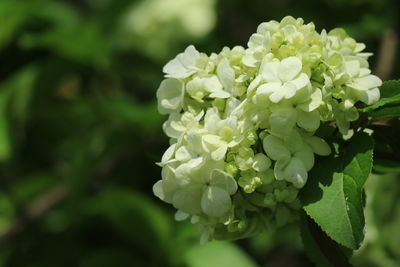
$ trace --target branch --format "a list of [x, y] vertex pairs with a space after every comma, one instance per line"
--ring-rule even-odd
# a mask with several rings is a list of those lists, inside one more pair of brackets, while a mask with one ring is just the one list
[[9, 227], [8, 231], [0, 235], [0, 245], [4, 245], [8, 241], [27, 227], [27, 225], [41, 217], [44, 214], [63, 200], [66, 196], [67, 191], [64, 186], [60, 185], [56, 185], [44, 194], [35, 199], [31, 204], [27, 206], [21, 217], [20, 217]]
[[392, 71], [394, 66], [396, 55], [397, 48], [398, 44], [398, 37], [395, 31], [390, 29], [383, 35], [380, 50], [376, 68], [376, 73], [383, 81], [390, 79]]

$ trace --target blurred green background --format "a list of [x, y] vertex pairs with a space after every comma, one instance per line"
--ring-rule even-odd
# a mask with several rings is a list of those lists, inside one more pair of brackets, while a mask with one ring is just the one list
[[[198, 50], [206, 53], [219, 52], [223, 46], [246, 45], [247, 40], [261, 22], [290, 15], [314, 22], [319, 30], [343, 27], [355, 38], [366, 43], [368, 50], [375, 54], [371, 61], [371, 68], [384, 79], [400, 77], [399, 54], [396, 55], [399, 23], [399, 0], [393, 0], [257, 0], [253, 1], [231, 0], [64, 0], [0, 0], [0, 266], [97, 266], [178, 266], [199, 267], [312, 266], [303, 251], [298, 226], [292, 225], [279, 230], [271, 229], [252, 239], [233, 242], [212, 242], [204, 246], [199, 246], [199, 236], [194, 226], [187, 222], [173, 222], [174, 209], [152, 195], [152, 186], [160, 177], [160, 168], [155, 165], [169, 144], [160, 127], [166, 118], [157, 113], [155, 93], [162, 78], [162, 66], [188, 45], [193, 43]], [[372, 176], [368, 184], [367, 235], [364, 247], [354, 255], [353, 262], [359, 266], [400, 266], [400, 206], [396, 205], [400, 198], [400, 177], [395, 174]]]

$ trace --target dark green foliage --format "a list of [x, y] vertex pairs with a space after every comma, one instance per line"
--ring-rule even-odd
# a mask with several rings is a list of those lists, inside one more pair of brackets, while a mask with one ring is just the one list
[[373, 141], [366, 133], [358, 133], [349, 140], [348, 144], [340, 148], [339, 153], [323, 159], [318, 159], [313, 169], [310, 173], [310, 180], [302, 190], [300, 196], [305, 212], [334, 240], [346, 247], [354, 250], [360, 247], [364, 235], [363, 231], [365, 222], [364, 221], [362, 197], [362, 192], [364, 184], [371, 171], [372, 165], [372, 157]]

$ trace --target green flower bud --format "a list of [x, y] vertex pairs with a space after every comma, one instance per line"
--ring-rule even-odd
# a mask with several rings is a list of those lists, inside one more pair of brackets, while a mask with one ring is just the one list
[[220, 98], [215, 98], [212, 103], [212, 106], [216, 107], [220, 112], [223, 112], [225, 109], [225, 105], [226, 101], [224, 99]]
[[234, 177], [238, 176], [239, 170], [235, 163], [231, 162], [232, 163], [227, 163], [225, 166], [225, 170], [226, 172]]
[[257, 141], [258, 137], [256, 131], [252, 130], [254, 131], [248, 131], [246, 135], [246, 139], [249, 143], [251, 145], [255, 144]]

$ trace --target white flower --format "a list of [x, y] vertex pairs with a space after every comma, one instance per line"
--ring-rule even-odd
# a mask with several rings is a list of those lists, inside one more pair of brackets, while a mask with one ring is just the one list
[[243, 138], [242, 130], [243, 124], [234, 116], [230, 116], [224, 120], [220, 118], [216, 109], [208, 109], [208, 110], [205, 116], [204, 125], [206, 132], [202, 137], [202, 146], [205, 151], [209, 153], [214, 160], [219, 160], [224, 158], [228, 148], [237, 145]]
[[164, 76], [173, 78], [182, 79], [189, 77], [197, 71], [196, 65], [197, 61], [200, 56], [200, 54], [192, 44], [186, 48], [184, 52], [179, 54], [173, 59], [164, 66], [163, 71], [166, 75]]
[[303, 187], [307, 180], [307, 173], [312, 167], [314, 163], [314, 159], [313, 152], [309, 146], [304, 143], [300, 135], [294, 130], [287, 136], [283, 140], [273, 135], [269, 135], [263, 139], [263, 147], [268, 156], [272, 159], [277, 161], [274, 167], [275, 178], [279, 180], [285, 180], [292, 183], [296, 187], [300, 188]]
[[260, 73], [265, 83], [258, 87], [256, 93], [255, 98], [258, 98], [262, 96], [268, 96], [273, 103], [277, 103], [283, 99], [289, 99], [293, 97], [296, 93], [296, 92], [309, 84], [309, 79], [306, 74], [301, 72], [302, 66], [301, 60], [296, 57], [291, 57], [283, 59], [281, 62], [274, 61], [270, 62], [265, 62], [261, 68]]
[[346, 85], [352, 89], [352, 92], [356, 97], [359, 100], [369, 105], [379, 100], [380, 96], [380, 92], [378, 87], [382, 85], [382, 81], [376, 76], [370, 74], [370, 70], [367, 67], [369, 66], [361, 66], [360, 60], [353, 60], [345, 62], [345, 65], [347, 72], [353, 79]]
[[[368, 105], [378, 100], [381, 80], [370, 72], [367, 60], [369, 54], [361, 53], [364, 46], [348, 36], [343, 30], [317, 33], [313, 24], [289, 16], [277, 21], [262, 23], [250, 38], [247, 48], [237, 47], [230, 49], [225, 47], [219, 54], [202, 55], [191, 45], [163, 68], [167, 78], [162, 82], [157, 92], [159, 112], [170, 115], [162, 127], [170, 140], [171, 146], [167, 149], [158, 165], [162, 167], [162, 179], [153, 186], [154, 194], [177, 208], [176, 219], [183, 220], [190, 217], [191, 222], [198, 225], [202, 232], [202, 240], [207, 241], [213, 238], [230, 239], [239, 238], [254, 233], [265, 226], [265, 222], [280, 225], [290, 221], [293, 210], [299, 208], [298, 191], [306, 184], [309, 172], [314, 166], [314, 154], [326, 156], [332, 153], [330, 145], [317, 135], [321, 122], [327, 124], [335, 122], [344, 139], [349, 132], [350, 122], [358, 119], [357, 101], [361, 101]], [[261, 219], [258, 214], [269, 214]]]
[[161, 82], [160, 86], [157, 91], [158, 109], [161, 114], [166, 114], [178, 112], [182, 109], [182, 105], [184, 93], [184, 87], [183, 83], [176, 79], [166, 79]]
[[198, 170], [195, 170], [189, 173], [190, 176], [186, 183], [182, 183], [176, 182], [177, 179], [168, 168], [164, 173], [163, 179], [157, 182], [153, 187], [153, 192], [162, 200], [172, 203], [179, 210], [192, 215], [196, 214], [199, 215], [203, 213], [209, 216], [216, 217], [220, 217], [227, 213], [231, 207], [231, 195], [235, 193], [237, 189], [237, 183], [231, 176], [218, 168], [210, 169], [207, 167], [213, 167], [209, 165]]

